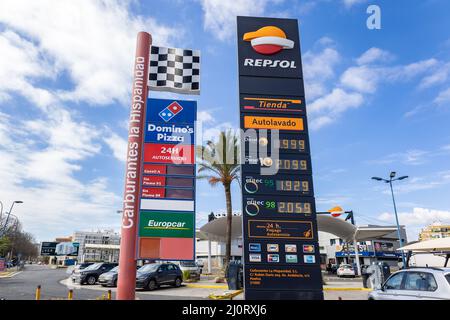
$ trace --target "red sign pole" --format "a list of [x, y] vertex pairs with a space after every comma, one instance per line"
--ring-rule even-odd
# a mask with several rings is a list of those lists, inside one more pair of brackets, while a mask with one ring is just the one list
[[121, 233], [121, 238], [118, 279], [117, 300], [135, 300], [136, 270], [136, 253], [137, 227], [140, 202], [141, 170], [141, 159], [142, 159], [145, 119], [145, 110], [147, 98], [148, 69], [150, 56], [150, 48], [152, 41], [151, 34], [144, 32], [139, 32], [137, 38], [136, 54], [133, 72], [133, 78], [132, 99], [129, 122], [128, 140], [123, 211]]

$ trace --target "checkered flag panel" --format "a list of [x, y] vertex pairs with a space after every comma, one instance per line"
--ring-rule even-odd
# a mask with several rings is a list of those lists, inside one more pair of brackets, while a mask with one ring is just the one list
[[152, 46], [151, 50], [149, 72], [149, 82], [148, 86], [153, 90], [162, 91], [170, 91], [175, 93], [194, 94], [200, 94], [199, 84], [200, 80], [200, 51], [196, 50], [188, 50], [176, 48], [169, 48]]

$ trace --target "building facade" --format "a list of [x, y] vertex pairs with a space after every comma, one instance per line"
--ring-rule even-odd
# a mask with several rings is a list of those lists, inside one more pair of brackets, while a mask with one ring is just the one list
[[73, 237], [73, 241], [79, 243], [78, 263], [87, 262], [119, 262], [120, 235], [112, 230], [106, 230], [98, 231], [75, 231]]
[[450, 237], [450, 225], [445, 225], [439, 222], [436, 222], [432, 224], [423, 229], [422, 230], [419, 235], [419, 241], [429, 240], [439, 238], [443, 238]]

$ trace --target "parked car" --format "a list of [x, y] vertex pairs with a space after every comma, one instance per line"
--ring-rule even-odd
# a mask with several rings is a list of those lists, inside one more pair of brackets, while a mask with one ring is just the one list
[[401, 270], [394, 273], [389, 277], [381, 287], [370, 292], [368, 298], [370, 300], [450, 300], [450, 268], [443, 268], [426, 267], [422, 268], [413, 268]]
[[[118, 276], [119, 266], [117, 266], [115, 267], [109, 271], [100, 275], [98, 279], [98, 283], [103, 286], [105, 287], [108, 286], [117, 287]], [[136, 266], [137, 271], [140, 267], [141, 266]]]
[[340, 277], [355, 277], [355, 271], [353, 267], [351, 265], [347, 264], [341, 264], [337, 270], [337, 276]]
[[136, 281], [136, 288], [140, 288], [149, 290], [153, 290], [157, 288], [161, 285], [172, 285], [175, 287], [180, 287], [183, 281], [182, 272], [179, 266], [173, 263], [151, 263], [143, 266], [137, 270]]
[[119, 267], [117, 266], [112, 269], [111, 270], [100, 275], [98, 279], [99, 284], [103, 286], [111, 286], [115, 287], [117, 286], [118, 272]]
[[95, 263], [81, 270], [75, 270], [72, 275], [72, 281], [76, 283], [84, 284], [86, 283], [92, 285], [96, 283], [100, 275], [109, 271], [118, 265], [115, 263], [106, 263], [103, 262], [99, 263]]
[[189, 278], [192, 279], [200, 279], [201, 269], [195, 261], [178, 261], [180, 262], [175, 262], [180, 268], [182, 272], [182, 273], [187, 272], [189, 273]]

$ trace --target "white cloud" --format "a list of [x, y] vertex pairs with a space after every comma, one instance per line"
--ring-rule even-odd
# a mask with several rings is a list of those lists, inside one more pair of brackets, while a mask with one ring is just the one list
[[344, 4], [347, 8], [349, 8], [355, 5], [360, 4], [367, 2], [367, 0], [342, 0]]
[[393, 58], [392, 54], [387, 51], [374, 47], [372, 47], [363, 54], [357, 59], [357, 63], [358, 65], [362, 65], [369, 64], [375, 62], [385, 62], [390, 60]]
[[275, 4], [281, 2], [280, 0], [252, 0], [254, 1], [242, 0], [227, 1], [219, 0], [200, 0], [204, 16], [204, 29], [212, 33], [213, 36], [222, 41], [228, 40], [236, 33], [236, 16], [262, 16], [268, 4]]
[[447, 64], [440, 65], [435, 68], [434, 72], [427, 76], [423, 78], [421, 82], [419, 87], [422, 88], [428, 88], [433, 86], [436, 85], [444, 83], [449, 78], [450, 74], [450, 63], [445, 63]]
[[383, 164], [400, 163], [412, 165], [419, 165], [425, 163], [432, 154], [429, 151], [414, 149], [412, 150], [408, 150], [404, 152], [393, 153], [375, 160], [368, 161], [368, 163], [373, 164]]
[[346, 86], [348, 88], [364, 93], [374, 93], [377, 88], [377, 84], [379, 80], [380, 73], [377, 69], [366, 66], [360, 66], [356, 67], [351, 67], [346, 70], [342, 75], [340, 80], [342, 85]]
[[441, 91], [435, 99], [434, 102], [439, 105], [445, 103], [450, 102], [450, 88], [447, 89], [442, 91]]
[[344, 90], [339, 88], [335, 88], [328, 94], [315, 100], [309, 104], [309, 111], [312, 116], [311, 127], [313, 129], [318, 129], [327, 124], [332, 122], [342, 113], [351, 108], [356, 108], [362, 105], [364, 101], [363, 96], [358, 93], [349, 93]]
[[[304, 54], [303, 59], [305, 83], [305, 91], [309, 99], [314, 99], [322, 95], [326, 92], [326, 81], [334, 77], [335, 74], [334, 69], [340, 60], [340, 55], [334, 48], [326, 47], [319, 52], [308, 51]], [[317, 43], [322, 46], [331, 45], [333, 44], [332, 40], [328, 38], [322, 38]]]
[[395, 66], [388, 68], [384, 71], [386, 74], [388, 80], [393, 81], [404, 81], [409, 80], [419, 75], [429, 72], [434, 67], [439, 64], [438, 60], [433, 58], [431, 59], [423, 60], [406, 65]]
[[103, 138], [105, 142], [110, 148], [113, 152], [114, 157], [118, 160], [122, 162], [126, 162], [127, 146], [127, 140], [123, 138], [117, 134], [113, 132], [111, 132], [111, 133]]
[[[400, 212], [398, 215], [400, 224], [405, 225], [408, 235], [408, 241], [416, 240], [421, 229], [435, 222], [440, 222], [444, 224], [450, 224], [450, 211], [444, 210], [440, 210], [417, 207], [414, 207], [411, 212]], [[379, 215], [378, 218], [379, 220], [393, 224], [395, 223], [395, 218], [393, 214], [385, 212]]]
[[199, 111], [197, 114], [197, 120], [202, 122], [204, 123], [208, 123], [215, 122], [215, 120], [211, 113], [212, 112], [204, 111]]
[[[304, 56], [305, 92], [308, 99], [312, 101], [307, 108], [312, 115], [310, 119], [312, 129], [319, 129], [336, 121], [342, 113], [351, 108], [356, 108], [362, 105], [367, 97], [376, 93], [380, 84], [394, 84], [409, 81], [417, 77], [427, 75], [435, 71], [441, 63], [434, 58], [419, 61], [404, 65], [386, 65], [395, 57], [390, 52], [374, 47], [367, 50], [356, 59], [356, 65], [347, 67], [335, 81], [336, 70], [341, 60], [339, 52], [335, 49], [336, 45], [332, 39], [324, 37], [313, 45], [324, 47], [318, 52], [310, 49]], [[435, 102], [443, 103], [450, 99], [450, 88], [449, 92], [443, 91]], [[417, 112], [415, 109], [407, 114], [409, 116]], [[415, 160], [411, 159], [411, 163]]]
[[[128, 94], [131, 88], [131, 72], [137, 31], [146, 30], [152, 32], [154, 42], [163, 45], [170, 39], [180, 35], [180, 31], [162, 25], [154, 20], [131, 16], [128, 12], [127, 3], [112, 0], [98, 1], [76, 1], [65, 0], [55, 1], [45, 0], [37, 2], [20, 0], [5, 0], [0, 2], [0, 20], [6, 27], [26, 36], [30, 41], [8, 32], [9, 38], [20, 51], [7, 54], [14, 59], [7, 62], [11, 68], [19, 69], [19, 73], [25, 76], [37, 76], [42, 78], [52, 71], [52, 75], [67, 73], [74, 86], [70, 89], [59, 89], [58, 96], [64, 100], [85, 101], [94, 104], [107, 104], [116, 101], [124, 103], [128, 101]], [[26, 55], [30, 62], [13, 64], [17, 59], [24, 60], [21, 55]], [[5, 83], [0, 76], [0, 87]], [[10, 74], [16, 74], [17, 70], [11, 70]]]

